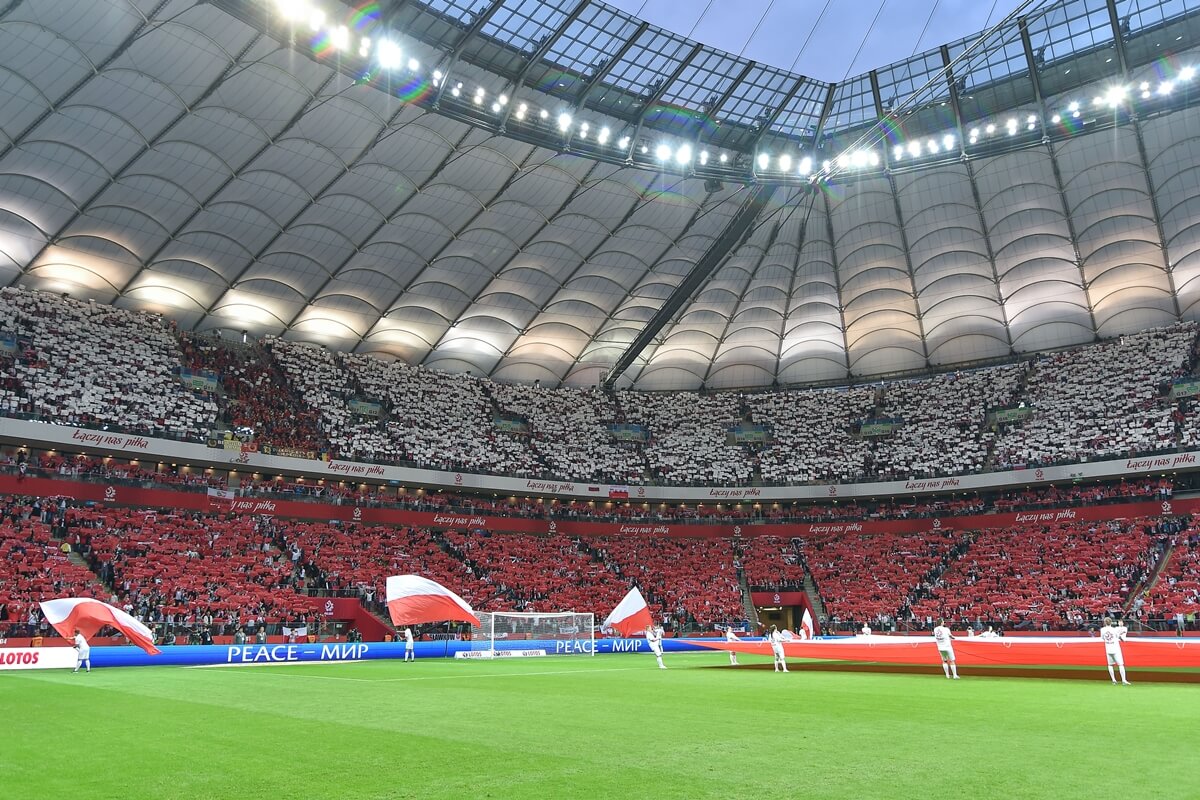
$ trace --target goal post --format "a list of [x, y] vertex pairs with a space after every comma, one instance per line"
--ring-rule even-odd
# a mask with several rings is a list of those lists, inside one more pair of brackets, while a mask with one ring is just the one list
[[494, 653], [508, 651], [527, 651], [544, 650], [546, 655], [595, 655], [594, 613], [569, 612], [475, 612], [481, 623], [472, 627], [470, 644], [473, 651]]

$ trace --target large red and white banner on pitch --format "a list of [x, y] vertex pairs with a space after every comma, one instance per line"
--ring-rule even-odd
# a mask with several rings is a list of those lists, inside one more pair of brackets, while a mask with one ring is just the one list
[[[1104, 645], [1098, 637], [1021, 637], [990, 639], [959, 637], [952, 642], [958, 666], [1104, 666], [1106, 662]], [[839, 661], [896, 664], [937, 665], [942, 661], [933, 636], [891, 636], [871, 635], [812, 641], [794, 640], [783, 645], [787, 657]], [[1180, 668], [1200, 668], [1200, 639], [1131, 638], [1121, 643], [1125, 663], [1131, 667]], [[770, 644], [764, 641], [727, 642], [715, 639], [689, 639], [688, 641], [706, 648], [752, 654], [771, 655]]]

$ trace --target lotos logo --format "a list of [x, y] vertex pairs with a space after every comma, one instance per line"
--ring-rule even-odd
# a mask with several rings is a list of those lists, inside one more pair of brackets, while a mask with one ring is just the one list
[[0, 653], [0, 665], [37, 665], [41, 653], [36, 652], [8, 652], [6, 653]]
[[1163, 501], [1161, 505], [1162, 513], [1166, 514], [1170, 514], [1172, 511], [1172, 504], [1168, 501]]
[[358, 521], [362, 520], [362, 509], [359, 507], [355, 507], [353, 511], [352, 516], [353, 520]]
[[116, 488], [110, 485], [105, 488], [104, 495], [104, 500], [107, 502], [111, 502], [115, 500], [117, 496]]
[[454, 479], [454, 483], [457, 485], [463, 485], [463, 475], [460, 473], [456, 473]]

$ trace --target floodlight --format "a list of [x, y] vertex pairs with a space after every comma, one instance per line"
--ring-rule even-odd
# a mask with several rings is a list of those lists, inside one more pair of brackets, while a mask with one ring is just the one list
[[338, 26], [330, 30], [329, 36], [330, 44], [334, 49], [343, 50], [347, 48], [349, 44], [349, 32], [346, 26]]
[[385, 69], [392, 69], [398, 67], [401, 62], [402, 53], [400, 48], [394, 41], [386, 39], [381, 39], [376, 46], [376, 59], [381, 67]]

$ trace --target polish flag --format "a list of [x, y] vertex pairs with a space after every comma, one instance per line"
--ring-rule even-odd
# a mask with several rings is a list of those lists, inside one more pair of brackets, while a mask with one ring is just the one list
[[152, 633], [148, 627], [122, 610], [92, 598], [62, 598], [39, 603], [47, 620], [63, 638], [71, 640], [77, 628], [87, 638], [91, 638], [102, 628], [110, 626], [118, 630], [131, 642], [151, 655], [158, 655], [161, 651], [155, 647]]
[[450, 620], [468, 622], [478, 626], [480, 622], [469, 605], [458, 595], [436, 582], [420, 576], [411, 575], [389, 576], [386, 581], [386, 600], [391, 620], [397, 626]]
[[653, 621], [645, 600], [638, 588], [634, 586], [603, 622], [602, 628], [612, 628], [623, 636], [628, 637], [646, 629], [652, 625]]
[[808, 608], [804, 608], [800, 627], [801, 639], [812, 639], [815, 635], [815, 631], [813, 619]]

